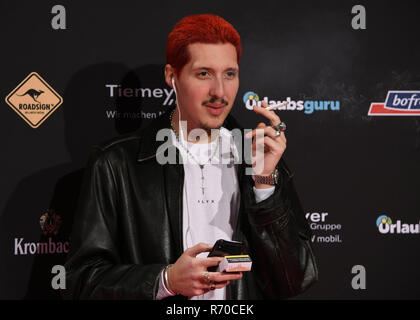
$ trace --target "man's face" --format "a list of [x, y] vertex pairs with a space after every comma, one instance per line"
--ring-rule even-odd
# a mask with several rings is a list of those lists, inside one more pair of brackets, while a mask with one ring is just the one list
[[237, 55], [235, 47], [231, 43], [219, 44], [211, 44], [195, 43], [188, 46], [189, 53], [191, 58], [189, 62], [185, 65], [176, 79], [176, 86], [179, 104], [181, 111], [181, 119], [187, 121], [188, 129], [201, 128], [205, 130], [209, 130], [215, 128], [220, 128], [232, 108], [239, 86], [239, 67], [237, 63]]

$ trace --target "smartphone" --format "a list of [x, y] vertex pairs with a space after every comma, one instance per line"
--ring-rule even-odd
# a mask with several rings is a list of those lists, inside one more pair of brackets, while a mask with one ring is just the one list
[[230, 255], [239, 255], [243, 254], [244, 248], [244, 243], [236, 241], [229, 241], [222, 239], [218, 239], [220, 240], [217, 240], [208, 256], [209, 257], [213, 257], [215, 256], [222, 257]]

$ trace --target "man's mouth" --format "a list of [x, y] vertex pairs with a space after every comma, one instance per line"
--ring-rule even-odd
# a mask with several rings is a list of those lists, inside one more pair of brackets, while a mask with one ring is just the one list
[[206, 103], [205, 106], [211, 115], [212, 114], [213, 116], [217, 116], [221, 114], [226, 106], [226, 104], [222, 103]]
[[208, 103], [204, 105], [207, 106], [207, 107], [216, 109], [223, 108], [227, 105], [223, 103]]
[[209, 112], [211, 114], [215, 116], [217, 116], [221, 114], [226, 106], [227, 106], [227, 102], [223, 99], [220, 101], [211, 101], [206, 102], [203, 104]]

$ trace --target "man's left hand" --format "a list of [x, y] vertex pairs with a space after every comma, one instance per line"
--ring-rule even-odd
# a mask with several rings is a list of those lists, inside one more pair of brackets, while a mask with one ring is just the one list
[[[262, 107], [254, 106], [253, 111], [264, 116], [270, 121], [270, 125], [268, 126], [264, 123], [259, 123], [255, 130], [247, 133], [245, 137], [249, 139], [249, 138], [258, 136], [253, 141], [252, 146], [253, 158], [256, 160], [252, 162], [255, 174], [267, 176], [274, 172], [276, 166], [283, 154], [286, 148], [286, 138], [283, 131], [279, 136], [275, 137], [277, 131], [271, 126], [275, 126], [281, 123], [279, 116], [272, 110], [265, 109], [269, 106], [265, 101], [262, 101]], [[266, 188], [270, 186], [255, 184], [256, 188]], [[261, 139], [257, 139], [260, 134], [265, 136]], [[260, 145], [262, 141], [263, 145]], [[257, 134], [257, 129], [259, 133]]]

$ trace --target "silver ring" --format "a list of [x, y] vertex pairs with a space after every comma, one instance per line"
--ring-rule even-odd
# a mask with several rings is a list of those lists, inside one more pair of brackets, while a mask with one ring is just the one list
[[205, 281], [206, 281], [206, 283], [210, 284], [211, 280], [210, 282], [210, 277], [208, 272], [205, 272], [203, 276]]
[[215, 290], [215, 285], [214, 281], [211, 281], [210, 286], [210, 290]]
[[273, 137], [274, 138], [275, 138], [281, 135], [281, 131], [276, 131], [276, 132]]
[[286, 124], [284, 122], [280, 122], [280, 123], [274, 126], [271, 126], [277, 131], [286, 131]]

